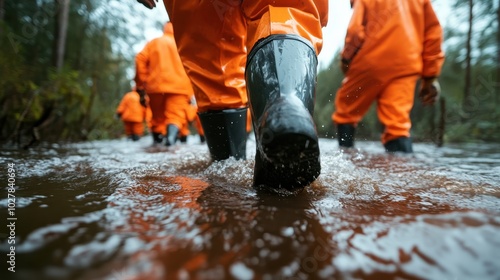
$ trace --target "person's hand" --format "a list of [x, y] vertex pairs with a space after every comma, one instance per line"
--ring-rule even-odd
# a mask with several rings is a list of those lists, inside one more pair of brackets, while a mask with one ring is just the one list
[[152, 8], [156, 7], [156, 2], [158, 2], [158, 0], [138, 0], [136, 1], [142, 4], [146, 7], [150, 9], [154, 9]]
[[141, 89], [138, 89], [136, 90], [140, 97], [140, 103], [143, 107], [147, 107], [146, 94], [145, 90]]
[[429, 105], [433, 105], [438, 99], [441, 91], [439, 81], [438, 83], [437, 78], [423, 78], [422, 80], [421, 87], [419, 91], [419, 98], [420, 98], [423, 105], [425, 106]]
[[345, 59], [341, 59], [340, 64], [340, 68], [344, 75], [348, 72], [349, 68], [349, 61]]

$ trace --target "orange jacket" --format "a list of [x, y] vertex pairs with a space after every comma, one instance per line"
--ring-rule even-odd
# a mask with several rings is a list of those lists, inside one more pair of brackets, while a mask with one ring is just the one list
[[117, 108], [116, 113], [119, 114], [122, 121], [133, 122], [139, 122], [148, 121], [151, 117], [151, 113], [149, 109], [144, 107], [140, 104], [140, 98], [138, 92], [132, 91], [125, 94]]
[[444, 54], [441, 48], [443, 37], [442, 28], [432, 7], [430, 0], [354, 0], [353, 14], [348, 27], [342, 58], [350, 63], [348, 71], [373, 73], [382, 80], [411, 75], [420, 75], [424, 77], [434, 77], [439, 76], [444, 59]]
[[136, 55], [136, 73], [135, 82], [138, 89], [145, 89], [147, 94], [166, 93], [193, 95], [193, 90], [190, 81], [186, 73], [180, 58], [174, 38], [172, 23], [169, 22], [164, 25], [164, 32], [163, 36], [154, 39], [146, 44], [143, 50]]

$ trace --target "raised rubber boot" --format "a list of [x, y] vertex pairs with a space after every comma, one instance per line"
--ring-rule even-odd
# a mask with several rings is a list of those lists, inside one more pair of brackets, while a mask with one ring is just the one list
[[401, 137], [391, 140], [384, 144], [386, 151], [391, 153], [395, 152], [412, 153], [413, 151], [411, 138], [405, 137]]
[[270, 188], [276, 190], [284, 189], [295, 192], [310, 184], [319, 176], [321, 168], [317, 131], [312, 117], [314, 108], [316, 84], [317, 56], [310, 42], [296, 35], [272, 35], [257, 42], [248, 56], [245, 75], [256, 142], [256, 151], [253, 184], [255, 188], [265, 190]]
[[161, 144], [163, 140], [162, 134], [153, 132], [152, 134], [153, 140], [153, 145]]
[[246, 128], [247, 108], [240, 108], [238, 109], [229, 109], [217, 111], [211, 111], [200, 113], [198, 113], [212, 160], [217, 161], [228, 159], [229, 157], [233, 157], [236, 159], [246, 159]]
[[165, 143], [166, 146], [171, 146], [175, 144], [179, 132], [179, 128], [175, 125], [173, 124], [169, 124], [167, 127], [167, 133], [165, 137], [166, 142]]
[[338, 139], [339, 147], [350, 148], [354, 146], [354, 140], [355, 128], [353, 125], [347, 124], [338, 124], [337, 127], [337, 135]]

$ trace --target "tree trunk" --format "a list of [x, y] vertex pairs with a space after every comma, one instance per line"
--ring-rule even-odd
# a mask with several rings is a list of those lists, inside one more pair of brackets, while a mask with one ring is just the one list
[[473, 20], [473, 0], [468, 0], [469, 6], [469, 19], [468, 17], [469, 22], [466, 45], [466, 58], [465, 81], [464, 92], [463, 103], [463, 107], [465, 110], [470, 97], [471, 87], [471, 56], [472, 48], [471, 44], [472, 40]]
[[68, 21], [70, 0], [57, 0], [58, 4], [58, 12], [56, 22], [57, 22], [56, 27], [56, 31], [54, 53], [54, 65], [59, 72], [63, 65], [66, 41], [68, 25]]
[[440, 111], [438, 127], [437, 141], [437, 145], [438, 147], [442, 147], [444, 143], [445, 128], [446, 122], [446, 105], [445, 101], [447, 101], [443, 98], [440, 98], [439, 101]]
[[[5, 1], [4, 0], [0, 0], [0, 21], [1, 23], [4, 19], [4, 8], [5, 4], [4, 6]], [[3, 33], [3, 29], [1, 25], [0, 28], [0, 36]]]
[[3, 21], [4, 19], [4, 10], [5, 4], [4, 6], [5, 1], [4, 0], [0, 0], [0, 21]]
[[[55, 20], [55, 25], [53, 47], [53, 65], [59, 73], [63, 67], [67, 32], [70, 0], [56, 0], [58, 9]], [[52, 118], [52, 114], [56, 105], [54, 101], [43, 102], [43, 111], [42, 115], [32, 127], [31, 129], [32, 133], [32, 140], [22, 148], [28, 148], [40, 140], [39, 129]], [[59, 82], [56, 82], [53, 87], [54, 92], [59, 92]]]
[[80, 122], [82, 128], [81, 133], [82, 140], [87, 140], [90, 132], [91, 126], [90, 126], [92, 110], [94, 103], [95, 100], [98, 94], [98, 85], [99, 79], [97, 74], [93, 72], [92, 77], [92, 85], [90, 89], [90, 95], [88, 104], [84, 114], [82, 114], [82, 118]]

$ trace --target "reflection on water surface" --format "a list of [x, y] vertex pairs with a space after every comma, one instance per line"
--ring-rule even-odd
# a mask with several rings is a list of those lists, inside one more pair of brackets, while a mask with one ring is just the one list
[[[254, 144], [252, 140], [248, 143], [248, 160], [210, 163], [206, 147], [192, 137], [185, 146], [151, 148], [149, 137], [133, 144], [124, 140], [100, 141], [62, 146], [51, 146], [31, 151], [3, 150], [0, 159], [2, 166], [16, 163], [16, 273], [9, 272], [4, 260], [0, 274], [2, 279], [500, 279], [500, 145], [452, 145], [442, 148], [421, 144], [415, 144], [415, 154], [410, 156], [386, 155], [376, 142], [360, 142], [358, 150], [340, 151], [335, 141], [321, 139], [322, 173], [319, 179], [303, 192], [294, 196], [257, 193], [251, 188]], [[0, 198], [0, 219], [7, 221], [7, 191]], [[4, 229], [0, 247], [3, 261], [9, 250], [8, 234]], [[7, 181], [5, 170], [1, 175], [3, 183]]]

